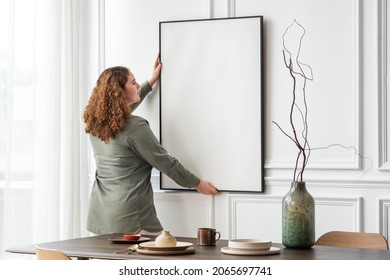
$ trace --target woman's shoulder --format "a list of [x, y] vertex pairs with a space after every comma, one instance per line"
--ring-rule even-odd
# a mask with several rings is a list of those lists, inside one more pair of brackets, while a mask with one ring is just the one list
[[139, 116], [133, 115], [131, 115], [128, 119], [124, 128], [115, 138], [116, 142], [121, 144], [122, 145], [127, 145], [132, 142], [138, 142], [148, 135], [149, 135], [150, 129], [150, 128], [149, 124], [147, 120]]
[[140, 133], [140, 130], [144, 129], [150, 126], [147, 120], [139, 116], [133, 115], [131, 115], [127, 120], [124, 129], [118, 134], [119, 138], [123, 138], [123, 137], [127, 139], [130, 137], [132, 137], [138, 133]]
[[147, 120], [139, 116], [135, 115], [131, 115], [128, 119], [127, 121], [127, 125], [129, 128], [133, 128], [139, 126], [147, 124], [147, 125], [149, 124]]

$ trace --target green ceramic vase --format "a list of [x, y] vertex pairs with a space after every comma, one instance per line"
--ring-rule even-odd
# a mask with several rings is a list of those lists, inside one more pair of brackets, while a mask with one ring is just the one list
[[285, 247], [290, 248], [310, 248], [314, 245], [315, 239], [315, 203], [313, 198], [307, 190], [305, 182], [292, 182], [290, 191], [285, 196], [282, 203], [282, 242]]

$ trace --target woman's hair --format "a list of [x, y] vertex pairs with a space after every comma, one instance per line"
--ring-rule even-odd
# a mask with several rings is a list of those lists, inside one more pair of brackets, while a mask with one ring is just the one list
[[127, 119], [130, 115], [130, 107], [126, 102], [124, 96], [124, 90], [129, 72], [129, 68], [118, 66], [109, 68], [103, 71], [99, 77], [84, 112], [83, 117], [86, 124], [85, 132], [97, 137], [108, 144], [110, 138], [114, 138], [124, 127]]

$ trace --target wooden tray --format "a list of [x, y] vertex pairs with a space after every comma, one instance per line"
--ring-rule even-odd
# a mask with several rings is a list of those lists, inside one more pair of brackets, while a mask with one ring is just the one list
[[181, 255], [194, 254], [195, 252], [195, 248], [193, 247], [189, 247], [184, 250], [176, 251], [164, 251], [147, 249], [139, 248], [138, 247], [137, 252], [141, 254], [152, 255]]

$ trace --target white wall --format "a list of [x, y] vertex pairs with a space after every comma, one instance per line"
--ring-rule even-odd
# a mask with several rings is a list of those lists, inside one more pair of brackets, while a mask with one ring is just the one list
[[[389, 100], [386, 89], [387, 81], [387, 37], [386, 14], [387, 8], [385, 0], [316, 0], [201, 0], [112, 0], [105, 1], [103, 21], [104, 52], [102, 58], [105, 67], [123, 64], [131, 69], [139, 81], [145, 80], [151, 72], [153, 60], [158, 52], [158, 21], [220, 17], [264, 15], [265, 81], [265, 100], [266, 104], [265, 121], [265, 194], [251, 194], [223, 193], [213, 198], [190, 192], [160, 192], [158, 186], [158, 178], [154, 177], [156, 206], [163, 225], [175, 235], [195, 236], [197, 227], [214, 226], [221, 231], [223, 238], [257, 238], [270, 239], [275, 242], [281, 242], [281, 200], [289, 189], [296, 150], [272, 123], [273, 119], [286, 128], [287, 126], [292, 84], [282, 59], [282, 34], [295, 18], [306, 30], [300, 59], [312, 67], [315, 79], [308, 84], [310, 141], [311, 147], [324, 147], [334, 143], [355, 147], [364, 157], [356, 156], [353, 149], [332, 148], [314, 151], [305, 176], [308, 188], [316, 200], [316, 236], [330, 230], [342, 230], [379, 232], [390, 238], [390, 125]], [[158, 87], [136, 112], [148, 119], [155, 134], [159, 136], [159, 120]]]

